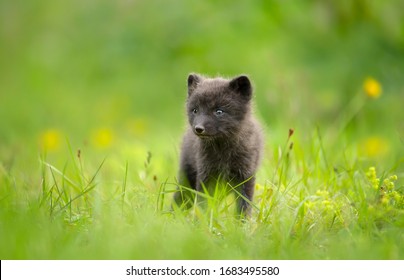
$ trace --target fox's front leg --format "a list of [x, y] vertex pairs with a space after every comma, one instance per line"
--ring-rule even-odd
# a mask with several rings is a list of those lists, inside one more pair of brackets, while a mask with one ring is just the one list
[[247, 181], [242, 184], [237, 190], [239, 193], [237, 199], [237, 214], [238, 214], [240, 218], [249, 217], [250, 217], [251, 213], [252, 203], [254, 194], [255, 184], [255, 177], [252, 177]]

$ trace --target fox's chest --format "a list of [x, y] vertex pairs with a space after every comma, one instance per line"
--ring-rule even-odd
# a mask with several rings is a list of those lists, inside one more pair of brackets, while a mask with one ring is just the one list
[[224, 149], [209, 151], [202, 152], [199, 157], [200, 159], [198, 168], [201, 172], [210, 177], [219, 177], [225, 180], [231, 179], [236, 175], [244, 173], [245, 170], [249, 169], [248, 163], [245, 159], [245, 155], [241, 152], [236, 149], [224, 148]]

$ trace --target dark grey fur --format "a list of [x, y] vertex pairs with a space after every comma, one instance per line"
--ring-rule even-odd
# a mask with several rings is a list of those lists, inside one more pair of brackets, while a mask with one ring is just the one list
[[[242, 75], [230, 80], [221, 78], [206, 78], [196, 74], [190, 74], [188, 78], [188, 96], [186, 105], [189, 123], [190, 124], [184, 136], [181, 150], [179, 184], [198, 191], [203, 191], [204, 185], [208, 190], [215, 186], [219, 178], [233, 187], [238, 186], [235, 190], [242, 195], [237, 197], [237, 210], [240, 215], [249, 215], [251, 207], [249, 201], [253, 200], [255, 181], [255, 174], [259, 164], [263, 148], [263, 142], [262, 131], [257, 121], [252, 117], [251, 110], [252, 86], [247, 76]], [[177, 205], [187, 207], [191, 206], [194, 198], [191, 192], [185, 190], [181, 189], [175, 193], [174, 200]]]

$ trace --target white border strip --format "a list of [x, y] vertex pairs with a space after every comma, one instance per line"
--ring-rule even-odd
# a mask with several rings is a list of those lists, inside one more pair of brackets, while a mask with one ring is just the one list
[[147, 260], [143, 261], [108, 261], [104, 260], [96, 261], [92, 260], [84, 261], [68, 260], [60, 261], [46, 260], [48, 261], [29, 260], [19, 261], [7, 260], [1, 262], [1, 280], [8, 280], [34, 279], [43, 280], [53, 279], [64, 280], [94, 279], [101, 280], [164, 279], [170, 280], [179, 279], [277, 279], [308, 279], [312, 280], [353, 279], [379, 280], [391, 276], [395, 278], [403, 273], [404, 261], [400, 260], [388, 261], [364, 261], [360, 260], [354, 261], [322, 261], [318, 260], [312, 261], [262, 260], [255, 261], [251, 260], [246, 261], [242, 260], [232, 261], [227, 260], [209, 261], [199, 260], [201, 261], [180, 260], [176, 261], [168, 260], [151, 261]]

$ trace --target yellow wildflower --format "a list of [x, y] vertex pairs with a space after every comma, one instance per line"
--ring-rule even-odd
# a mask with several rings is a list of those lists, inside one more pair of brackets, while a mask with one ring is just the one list
[[382, 92], [382, 89], [381, 85], [376, 79], [369, 77], [364, 81], [363, 88], [365, 92], [365, 93], [368, 97], [376, 99], [379, 98]]
[[62, 134], [59, 130], [55, 129], [49, 129], [45, 131], [40, 135], [39, 140], [41, 148], [45, 150], [46, 151], [55, 151], [59, 149], [60, 147], [61, 142]]
[[320, 196], [324, 198], [328, 198], [329, 196], [329, 192], [325, 190], [317, 190], [316, 193], [317, 196]]
[[386, 206], [387, 205], [389, 204], [389, 198], [385, 196], [384, 195], [381, 199], [381, 203]]
[[315, 207], [315, 203], [314, 203], [311, 201], [306, 201], [304, 204], [304, 205], [307, 211], [308, 210], [309, 210]]
[[398, 179], [397, 175], [393, 175], [388, 178], [392, 181], [396, 181]]
[[387, 140], [383, 138], [377, 136], [373, 136], [366, 139], [362, 141], [359, 145], [359, 151], [361, 155], [374, 158], [384, 156], [388, 153], [389, 149], [389, 144]]
[[137, 119], [133, 119], [128, 122], [127, 125], [128, 128], [131, 133], [136, 136], [144, 136], [146, 133], [148, 129], [149, 125], [146, 119], [138, 118]]
[[101, 128], [99, 129], [98, 129], [93, 132], [92, 139], [93, 144], [98, 148], [107, 148], [111, 146], [113, 142], [114, 138], [114, 135], [112, 130], [107, 128]]
[[400, 203], [402, 198], [402, 197], [397, 191], [393, 191], [392, 194], [392, 196], [396, 203]]

